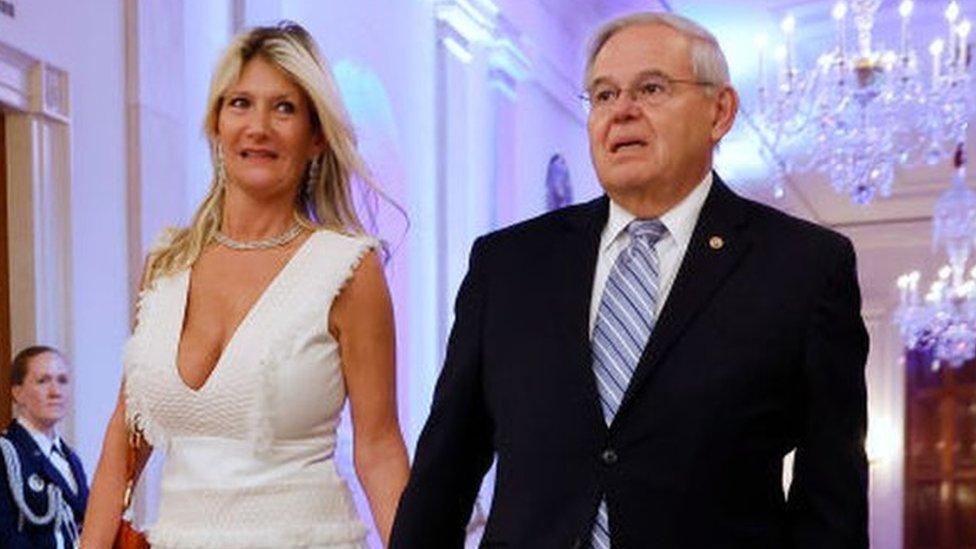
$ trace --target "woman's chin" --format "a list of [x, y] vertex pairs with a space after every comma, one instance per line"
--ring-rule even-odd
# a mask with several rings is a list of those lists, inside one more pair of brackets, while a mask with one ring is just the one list
[[60, 408], [55, 410], [51, 410], [41, 419], [42, 423], [49, 426], [53, 426], [61, 421], [65, 416], [65, 410], [62, 408]]
[[283, 182], [288, 180], [279, 174], [263, 174], [253, 173], [234, 179], [234, 186], [238, 187], [247, 194], [257, 196], [271, 196], [294, 191], [295, 184], [287, 184]]

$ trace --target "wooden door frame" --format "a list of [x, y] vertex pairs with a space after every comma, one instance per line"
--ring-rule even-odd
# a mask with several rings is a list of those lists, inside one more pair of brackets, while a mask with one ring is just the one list
[[5, 130], [5, 122], [4, 111], [0, 108], [0, 270], [0, 333], [0, 426], [8, 424], [11, 419], [12, 411], [12, 399], [10, 389], [10, 378], [9, 361], [5, 358], [12, 355], [11, 344], [9, 279], [10, 275], [8, 241], [7, 198], [7, 176]]

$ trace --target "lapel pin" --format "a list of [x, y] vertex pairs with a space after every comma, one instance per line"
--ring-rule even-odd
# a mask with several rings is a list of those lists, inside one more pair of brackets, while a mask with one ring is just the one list
[[709, 241], [709, 245], [711, 249], [716, 250], [722, 249], [725, 243], [722, 237], [716, 235], [711, 237]]
[[37, 492], [41, 492], [44, 488], [44, 482], [37, 473], [33, 473], [28, 479], [28, 485], [32, 491]]

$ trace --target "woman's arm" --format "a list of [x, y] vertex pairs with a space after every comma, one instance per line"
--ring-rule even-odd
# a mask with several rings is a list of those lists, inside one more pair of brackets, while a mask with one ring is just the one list
[[[120, 521], [126, 484], [126, 463], [128, 442], [128, 429], [125, 423], [125, 410], [124, 397], [121, 390], [117, 405], [108, 425], [103, 444], [102, 453], [94, 476], [87, 506], [81, 540], [81, 547], [85, 549], [111, 549]], [[137, 463], [136, 478], [150, 455], [152, 448], [140, 439]]]
[[391, 300], [380, 263], [374, 251], [366, 256], [334, 303], [330, 315], [330, 329], [339, 343], [344, 377], [350, 401], [353, 424], [355, 470], [368, 498], [376, 526], [384, 543], [388, 542], [397, 505], [409, 473], [408, 458], [398, 422], [396, 398], [395, 333]]

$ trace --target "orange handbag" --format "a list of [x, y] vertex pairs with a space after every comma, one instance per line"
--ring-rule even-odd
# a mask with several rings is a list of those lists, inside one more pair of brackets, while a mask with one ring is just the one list
[[144, 534], [134, 528], [128, 520], [122, 519], [113, 544], [113, 549], [149, 549], [150, 546]]
[[130, 521], [124, 518], [125, 512], [130, 508], [135, 481], [138, 456], [137, 452], [138, 434], [132, 433], [129, 437], [126, 458], [126, 486], [123, 503], [123, 518], [120, 523], [113, 545], [113, 549], [149, 549], [150, 545], [144, 534], [135, 528]]

